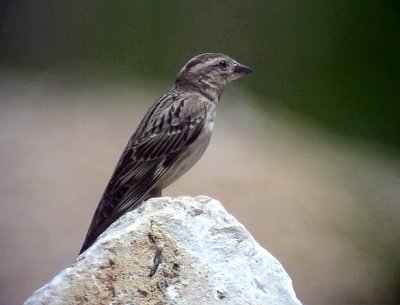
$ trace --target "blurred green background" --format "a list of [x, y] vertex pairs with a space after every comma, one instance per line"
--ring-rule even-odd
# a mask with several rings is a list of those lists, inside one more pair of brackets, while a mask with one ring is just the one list
[[255, 93], [269, 98], [266, 102], [276, 104], [307, 116], [320, 125], [336, 133], [363, 140], [370, 140], [400, 148], [400, 1], [389, 1], [293, 1], [285, 0], [263, 1], [49, 1], [3, 1], [1, 17], [1, 45], [0, 62], [6, 65], [43, 69], [53, 66], [82, 67], [82, 65], [100, 65], [107, 67], [117, 74], [134, 74], [145, 79], [169, 79], [186, 60], [199, 52], [212, 51], [225, 52], [253, 66], [258, 74], [245, 84]]
[[[123, 90], [120, 96], [99, 90], [99, 96], [88, 94], [87, 104], [78, 109], [74, 103], [87, 94], [86, 87], [95, 92], [89, 79], [100, 84], [109, 83], [161, 89], [145, 96], [143, 109], [169, 85], [179, 69], [192, 56], [204, 52], [223, 52], [254, 68], [255, 74], [240, 80], [240, 86], [250, 95], [267, 122], [275, 120], [271, 116], [282, 114], [283, 120], [289, 121], [300, 118], [302, 123], [320, 135], [318, 140], [298, 143], [305, 132], [301, 129], [285, 133], [286, 138], [270, 136], [265, 123], [262, 135], [256, 141], [278, 146], [281, 141], [293, 142], [289, 159], [293, 164], [282, 158], [290, 169], [298, 169], [296, 162], [304, 161], [302, 175], [296, 176], [296, 170], [287, 175], [300, 182], [314, 174], [309, 159], [318, 164], [314, 170], [327, 180], [327, 189], [321, 188], [321, 193], [337, 193], [338, 210], [333, 211], [335, 222], [327, 222], [306, 203], [303, 210], [323, 224], [325, 229], [315, 226], [323, 241], [330, 233], [324, 231], [328, 226], [341, 240], [336, 246], [346, 254], [348, 243], [361, 254], [352, 261], [336, 255], [337, 265], [351, 270], [352, 264], [363, 263], [368, 271], [369, 260], [362, 255], [371, 256], [386, 276], [378, 277], [374, 283], [361, 272], [355, 275], [359, 291], [352, 290], [351, 278], [337, 274], [323, 243], [310, 244], [311, 251], [302, 253], [298, 244], [289, 249], [274, 240], [285, 233], [285, 216], [290, 214], [302, 223], [301, 213], [283, 209], [282, 231], [275, 233], [274, 238], [262, 240], [263, 245], [274, 251], [292, 276], [298, 296], [306, 304], [311, 302], [366, 304], [373, 295], [375, 303], [400, 304], [399, 198], [400, 154], [400, 1], [322, 0], [303, 1], [285, 0], [255, 1], [96, 1], [92, 0], [70, 1], [18, 1], [2, 0], [0, 4], [0, 86], [2, 90], [3, 130], [12, 130], [17, 140], [13, 141], [9, 135], [4, 135], [4, 148], [10, 148], [0, 161], [18, 168], [18, 162], [11, 162], [15, 142], [18, 149], [21, 126], [45, 113], [55, 111], [53, 125], [57, 126], [60, 113], [75, 115], [75, 124], [82, 127], [74, 136], [80, 135], [93, 126], [100, 130], [107, 121], [87, 123], [82, 119], [89, 112], [102, 117], [101, 111], [114, 111], [110, 107], [125, 109], [119, 100], [130, 105], [133, 94]], [[0, 278], [0, 301], [20, 301], [50, 276], [33, 276], [32, 285], [26, 284], [22, 296], [14, 291], [6, 291], [9, 275]], [[47, 271], [53, 275], [70, 263], [89, 220], [86, 214], [81, 222], [82, 228], [69, 245], [69, 254]], [[247, 218], [236, 211], [257, 236], [269, 236], [268, 227], [254, 216]], [[6, 197], [5, 181], [18, 186], [18, 177], [4, 177], [0, 181], [5, 206], [13, 205], [16, 197]], [[322, 276], [336, 278], [327, 285], [317, 278], [309, 279], [307, 272], [321, 268]], [[5, 232], [19, 234], [8, 213], [3, 213]], [[279, 179], [280, 170], [270, 178], [267, 172], [257, 173], [255, 164], [253, 173], [267, 176], [266, 190]], [[331, 206], [311, 196], [317, 208], [331, 214]], [[11, 99], [4, 98], [21, 93], [25, 100], [13, 108]], [[291, 184], [283, 178], [276, 189], [281, 193], [287, 192]], [[32, 106], [29, 95], [46, 100], [46, 106]], [[341, 153], [355, 144], [361, 152], [350, 157]], [[65, 77], [61, 82], [62, 89], [52, 91], [52, 78]], [[6, 254], [11, 256], [22, 251], [22, 240]], [[271, 153], [269, 167], [280, 162], [280, 155]], [[71, 164], [78, 162], [85, 146], [80, 145], [75, 159], [70, 157]], [[273, 219], [275, 211], [266, 203], [264, 212]], [[347, 201], [363, 205], [341, 210]], [[36, 250], [36, 255], [46, 261], [53, 258], [50, 250], [47, 258]], [[115, 107], [100, 99], [102, 94], [115, 102]], [[48, 138], [43, 136], [36, 144], [45, 148]], [[12, 272], [24, 275], [24, 270], [13, 266]], [[110, 165], [104, 166], [110, 171], [117, 158], [113, 155]], [[294, 191], [288, 202], [300, 201]], [[62, 119], [59, 126], [70, 126], [70, 121]], [[126, 135], [120, 131], [129, 127], [115, 131], [126, 142]], [[33, 171], [28, 178], [34, 180], [39, 171]], [[21, 277], [14, 276], [13, 289], [19, 289], [15, 284]], [[264, 231], [250, 225], [253, 219]], [[0, 268], [9, 265], [2, 256]], [[342, 202], [339, 187], [346, 189]], [[320, 140], [324, 148], [313, 150]], [[308, 241], [300, 238], [298, 243], [307, 245]], [[228, 192], [238, 186], [230, 187], [226, 176]], [[8, 76], [25, 75], [15, 80]], [[241, 140], [249, 137], [250, 128]], [[61, 166], [56, 160], [51, 167]], [[11, 119], [9, 113], [22, 120]], [[25, 209], [22, 204], [16, 215]], [[302, 270], [300, 265], [310, 259], [307, 263]], [[343, 288], [348, 280], [350, 289]], [[241, 91], [231, 91], [240, 97]], [[97, 199], [89, 199], [94, 206]], [[322, 269], [327, 264], [333, 269]], [[282, 146], [283, 153], [290, 150]], [[31, 137], [28, 133], [22, 142]], [[42, 195], [47, 191], [43, 184]], [[88, 207], [89, 215], [93, 207]]]

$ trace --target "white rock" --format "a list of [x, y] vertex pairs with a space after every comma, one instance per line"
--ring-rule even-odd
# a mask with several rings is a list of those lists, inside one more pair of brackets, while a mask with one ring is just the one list
[[189, 197], [169, 198], [165, 197], [148, 200], [143, 206], [123, 216], [101, 235], [95, 244], [79, 257], [72, 266], [64, 270], [43, 287], [38, 290], [26, 301], [24, 305], [51, 304], [133, 304], [226, 304], [233, 305], [238, 304], [301, 305], [294, 292], [290, 278], [278, 261], [257, 243], [244, 227], [235, 218], [228, 214], [219, 202], [204, 196], [193, 198]]

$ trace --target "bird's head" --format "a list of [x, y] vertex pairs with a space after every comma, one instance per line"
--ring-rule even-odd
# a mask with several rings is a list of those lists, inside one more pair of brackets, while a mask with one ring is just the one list
[[215, 90], [220, 93], [221, 93], [225, 86], [231, 81], [239, 78], [246, 74], [252, 72], [252, 69], [240, 63], [226, 55], [218, 53], [204, 53], [191, 58], [179, 72], [177, 76], [176, 83], [177, 86], [189, 86], [204, 90]]

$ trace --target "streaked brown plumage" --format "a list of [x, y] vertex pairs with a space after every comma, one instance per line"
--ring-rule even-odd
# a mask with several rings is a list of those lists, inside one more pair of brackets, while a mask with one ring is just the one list
[[216, 53], [204, 53], [192, 58], [179, 72], [173, 88], [157, 100], [148, 111], [128, 143], [119, 161], [96, 210], [80, 253], [90, 247], [96, 239], [105, 229], [126, 212], [134, 209], [148, 198], [160, 196], [163, 189], [180, 177], [197, 162], [207, 147], [211, 137], [211, 133], [214, 123], [216, 108], [223, 90], [230, 81], [239, 78], [253, 70], [224, 55]]

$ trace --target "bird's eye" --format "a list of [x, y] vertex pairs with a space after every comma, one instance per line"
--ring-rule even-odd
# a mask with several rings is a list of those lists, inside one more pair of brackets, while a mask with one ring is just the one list
[[227, 65], [226, 61], [223, 60], [219, 62], [219, 68], [220, 66], [223, 70], [224, 69], [228, 66]]

